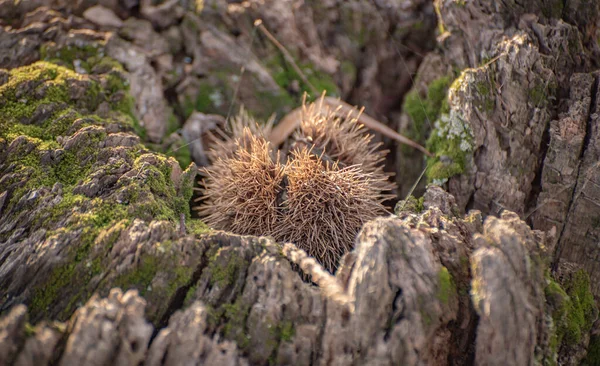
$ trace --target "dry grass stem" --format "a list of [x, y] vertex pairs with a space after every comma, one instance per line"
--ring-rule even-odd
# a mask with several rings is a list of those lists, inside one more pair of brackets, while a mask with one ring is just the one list
[[[328, 114], [334, 111], [340, 115], [346, 115], [346, 119], [356, 119], [357, 123], [364, 125], [366, 127], [398, 142], [414, 148], [429, 156], [434, 156], [426, 148], [414, 141], [402, 135], [370, 116], [364, 113], [362, 109], [358, 110], [354, 107], [339, 99], [327, 97], [323, 94], [318, 102], [319, 108], [316, 113]], [[284, 116], [275, 128], [273, 128], [269, 136], [269, 139], [275, 147], [284, 142], [301, 124], [304, 119], [302, 118], [304, 107], [299, 107]]]

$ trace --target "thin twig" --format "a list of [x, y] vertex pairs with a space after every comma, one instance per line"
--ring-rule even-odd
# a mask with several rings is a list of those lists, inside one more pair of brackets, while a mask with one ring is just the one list
[[303, 82], [309, 87], [314, 95], [315, 96], [319, 94], [319, 92], [311, 82], [307, 78], [295, 61], [293, 57], [287, 50], [266, 28], [263, 24], [261, 20], [257, 20], [255, 23], [258, 27], [265, 35], [280, 51], [284, 55], [285, 59], [289, 62]]
[[330, 97], [325, 97], [325, 103], [334, 108], [341, 107], [340, 111], [344, 113], [358, 113], [357, 120], [370, 129], [395, 140], [401, 143], [414, 148], [431, 157], [435, 156], [421, 145], [395, 131], [386, 125], [376, 120], [372, 117], [364, 113], [359, 112], [353, 107], [344, 101]]

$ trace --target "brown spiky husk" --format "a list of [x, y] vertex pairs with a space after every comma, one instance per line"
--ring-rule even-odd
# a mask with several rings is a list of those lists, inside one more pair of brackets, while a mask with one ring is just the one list
[[205, 223], [217, 229], [226, 230], [241, 234], [254, 235], [265, 235], [275, 230], [279, 225], [278, 205], [276, 201], [281, 190], [284, 168], [268, 142], [263, 138], [254, 135], [249, 128], [245, 128], [237, 139], [233, 140], [234, 152], [231, 157], [217, 158], [212, 166], [204, 170], [206, 177], [203, 182], [203, 192], [205, 203], [198, 207], [200, 215], [204, 217]]
[[352, 249], [355, 237], [364, 223], [386, 212], [382, 202], [389, 197], [383, 193], [392, 188], [381, 165], [384, 156], [354, 118], [340, 119], [333, 111], [321, 109], [316, 103], [304, 108], [303, 119], [295, 137], [296, 141], [304, 141], [289, 150], [288, 156], [281, 159], [279, 151], [275, 151], [266, 139], [268, 131], [254, 122], [246, 113], [232, 122], [229, 133], [233, 137], [220, 140], [212, 152], [213, 165], [204, 170], [206, 177], [203, 182], [204, 203], [197, 208], [207, 224], [215, 228], [245, 235], [269, 235], [280, 241], [292, 242], [315, 258], [330, 272], [335, 272], [340, 257]]
[[393, 184], [388, 181], [389, 174], [384, 173], [382, 164], [388, 151], [380, 149], [382, 143], [373, 143], [373, 135], [366, 133], [365, 127], [357, 121], [361, 112], [355, 110], [342, 118], [338, 116], [339, 109], [332, 109], [324, 103], [324, 96], [316, 102], [303, 106], [302, 120], [296, 138], [309, 140], [313, 147], [326, 153], [329, 158], [337, 162], [341, 167], [348, 166], [360, 166], [363, 172], [372, 173], [377, 178], [377, 183], [382, 191], [388, 191], [393, 189]]
[[320, 261], [324, 267], [333, 272], [337, 266], [340, 257], [352, 249], [355, 236], [365, 222], [385, 213], [385, 210], [381, 203], [381, 192], [373, 182], [373, 174], [363, 172], [359, 166], [340, 168], [337, 163], [330, 164], [307, 149], [292, 152], [291, 162], [285, 168], [287, 180], [287, 198], [282, 204], [283, 220], [273, 235], [277, 240], [292, 242]]
[[[250, 136], [257, 136], [266, 139], [270, 134], [272, 128], [273, 118], [264, 124], [259, 124], [243, 107], [237, 116], [229, 120], [224, 130], [218, 129], [213, 133], [210, 134], [211, 144], [212, 147], [207, 154], [212, 163], [221, 158], [233, 157], [237, 149], [241, 147], [248, 147], [249, 143], [238, 143], [237, 140], [242, 139], [246, 139]], [[247, 130], [251, 133], [246, 134]]]

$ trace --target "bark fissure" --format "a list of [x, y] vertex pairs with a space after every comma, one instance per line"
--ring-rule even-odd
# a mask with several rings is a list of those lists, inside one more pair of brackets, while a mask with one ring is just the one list
[[557, 237], [557, 243], [552, 260], [552, 272], [555, 273], [558, 269], [564, 247], [563, 235], [568, 227], [571, 214], [572, 214], [572, 206], [576, 201], [581, 193], [581, 185], [585, 184], [587, 180], [587, 177], [582, 177], [583, 161], [586, 152], [591, 139], [591, 126], [593, 122], [592, 116], [596, 113], [600, 78], [596, 74], [592, 87], [589, 110], [586, 120], [586, 127], [584, 140], [579, 157], [579, 161], [576, 178], [575, 185], [571, 193], [571, 197], [568, 202], [567, 215], [566, 215], [562, 229]]

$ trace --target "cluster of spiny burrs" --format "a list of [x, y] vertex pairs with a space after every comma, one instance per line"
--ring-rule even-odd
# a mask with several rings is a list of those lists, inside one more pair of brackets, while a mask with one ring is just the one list
[[385, 154], [357, 121], [358, 114], [356, 110], [343, 117], [338, 116], [338, 111], [323, 105], [322, 101], [303, 106], [300, 126], [281, 150], [269, 142], [270, 124], [260, 126], [247, 113], [242, 113], [230, 123], [227, 137], [216, 139], [210, 155], [212, 165], [204, 169], [205, 177], [202, 183], [203, 202], [197, 208], [206, 223], [214, 228], [245, 235], [270, 236], [281, 242], [292, 242], [315, 258], [332, 273], [337, 268], [340, 257], [352, 249], [355, 237], [365, 222], [386, 213], [383, 201], [390, 197], [384, 193], [393, 188], [382, 166]]

